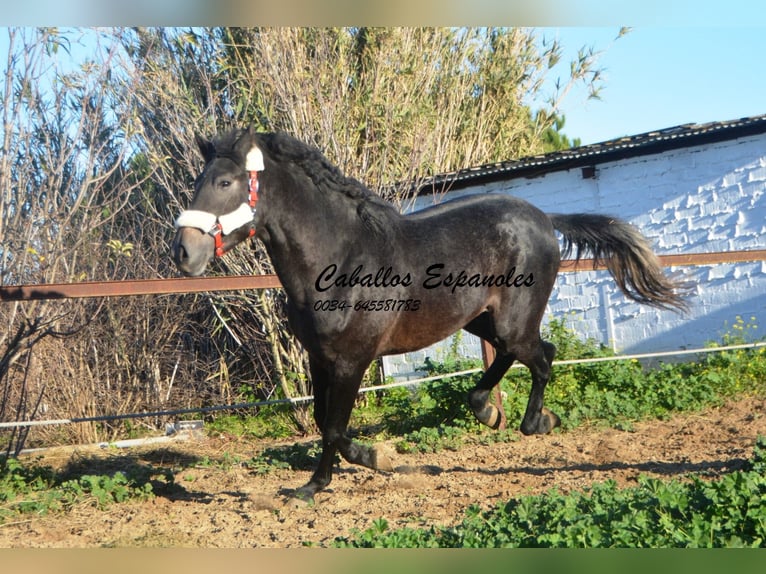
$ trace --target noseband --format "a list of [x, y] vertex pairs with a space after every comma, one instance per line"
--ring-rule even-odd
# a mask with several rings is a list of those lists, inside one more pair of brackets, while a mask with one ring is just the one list
[[212, 236], [215, 242], [215, 257], [222, 257], [227, 250], [223, 243], [224, 237], [239, 228], [250, 223], [248, 238], [255, 236], [255, 226], [251, 224], [254, 222], [259, 189], [258, 172], [264, 170], [262, 151], [254, 146], [247, 155], [245, 168], [249, 175], [248, 196], [248, 201], [242, 203], [237, 209], [219, 216], [202, 210], [184, 210], [175, 221], [175, 229], [189, 227], [198, 229]]

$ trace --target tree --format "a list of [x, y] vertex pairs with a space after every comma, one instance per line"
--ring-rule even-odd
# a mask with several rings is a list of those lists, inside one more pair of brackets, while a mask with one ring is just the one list
[[[281, 129], [318, 145], [337, 165], [381, 193], [406, 183], [392, 198], [401, 202], [412, 184], [429, 176], [543, 151], [542, 134], [556, 122], [556, 111], [566, 93], [575, 82], [586, 82], [596, 96], [600, 79], [595, 65], [599, 53], [581, 51], [568, 79], [557, 82], [557, 92], [549, 95], [542, 93], [546, 75], [562, 56], [558, 42], [541, 42], [535, 30], [505, 29], [358, 28], [354, 29], [234, 29], [217, 30], [225, 50], [224, 71], [232, 84], [225, 97], [234, 99], [230, 109], [237, 110], [236, 121], [246, 121], [268, 130]], [[532, 113], [531, 102], [542, 102], [543, 108]]]
[[[127, 170], [129, 122], [115, 123], [114, 114], [124, 114], [131, 102], [111, 99], [115, 92], [106, 88], [111, 84], [115, 52], [101, 46], [100, 63], [87, 62], [79, 69], [68, 69], [57, 56], [67, 53], [72, 45], [70, 38], [54, 29], [8, 29], [8, 56], [0, 82], [1, 112], [0, 139], [0, 282], [4, 285], [79, 281], [86, 278], [115, 277], [115, 257], [121, 243], [104, 240], [117, 214], [123, 210], [130, 191], [139, 184]], [[40, 357], [34, 353], [44, 339], [71, 337], [99, 315], [100, 302], [34, 301], [4, 303], [0, 311], [7, 327], [0, 335], [0, 416], [3, 421], [31, 418], [45, 405], [43, 399], [53, 376], [44, 375], [42, 360], [65, 360], [61, 354]], [[7, 452], [20, 450], [26, 437], [28, 426], [8, 432]]]
[[543, 131], [542, 135], [543, 147], [545, 153], [567, 149], [581, 145], [581, 141], [578, 137], [571, 141], [562, 131], [565, 125], [565, 116], [553, 115], [554, 123]]

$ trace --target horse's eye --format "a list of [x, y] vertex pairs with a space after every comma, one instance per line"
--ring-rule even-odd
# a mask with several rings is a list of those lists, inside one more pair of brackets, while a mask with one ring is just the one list
[[226, 188], [230, 186], [231, 185], [231, 181], [227, 179], [224, 179], [219, 181], [219, 186], [223, 188]]

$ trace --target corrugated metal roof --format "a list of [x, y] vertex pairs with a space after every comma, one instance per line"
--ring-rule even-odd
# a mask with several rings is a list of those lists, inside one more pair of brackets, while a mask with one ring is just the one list
[[537, 177], [551, 172], [596, 165], [616, 160], [720, 141], [730, 140], [766, 132], [766, 114], [734, 120], [699, 124], [686, 124], [559, 151], [465, 169], [438, 175], [418, 185], [418, 193], [431, 193], [435, 190], [454, 189], [495, 181], [523, 177]]

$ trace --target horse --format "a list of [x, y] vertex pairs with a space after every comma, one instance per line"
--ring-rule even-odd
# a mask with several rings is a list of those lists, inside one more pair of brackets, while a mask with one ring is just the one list
[[[177, 217], [171, 257], [182, 274], [200, 276], [212, 260], [253, 236], [262, 242], [287, 295], [287, 320], [290, 328], [307, 353], [314, 400], [314, 419], [322, 438], [321, 456], [309, 481], [290, 495], [308, 502], [331, 482], [333, 462], [338, 451], [347, 462], [382, 471], [393, 470], [390, 458], [382, 449], [357, 443], [346, 434], [350, 417], [365, 370], [377, 357], [419, 350], [463, 329], [488, 341], [496, 349], [494, 360], [468, 394], [468, 405], [480, 423], [496, 429], [501, 416], [488, 397], [515, 360], [526, 366], [531, 374], [531, 389], [520, 429], [524, 435], [548, 433], [560, 424], [560, 417], [543, 406], [544, 391], [550, 377], [556, 347], [541, 338], [540, 325], [563, 256], [591, 252], [595, 264], [604, 264], [625, 296], [642, 304], [678, 310], [686, 307], [680, 284], [665, 275], [645, 236], [620, 218], [597, 214], [546, 214], [526, 201], [506, 194], [480, 194], [447, 201], [406, 215], [355, 179], [345, 175], [316, 148], [284, 133], [264, 133], [240, 127], [210, 139], [194, 136], [205, 166], [195, 181], [191, 204]], [[562, 235], [561, 247], [554, 229]]]

